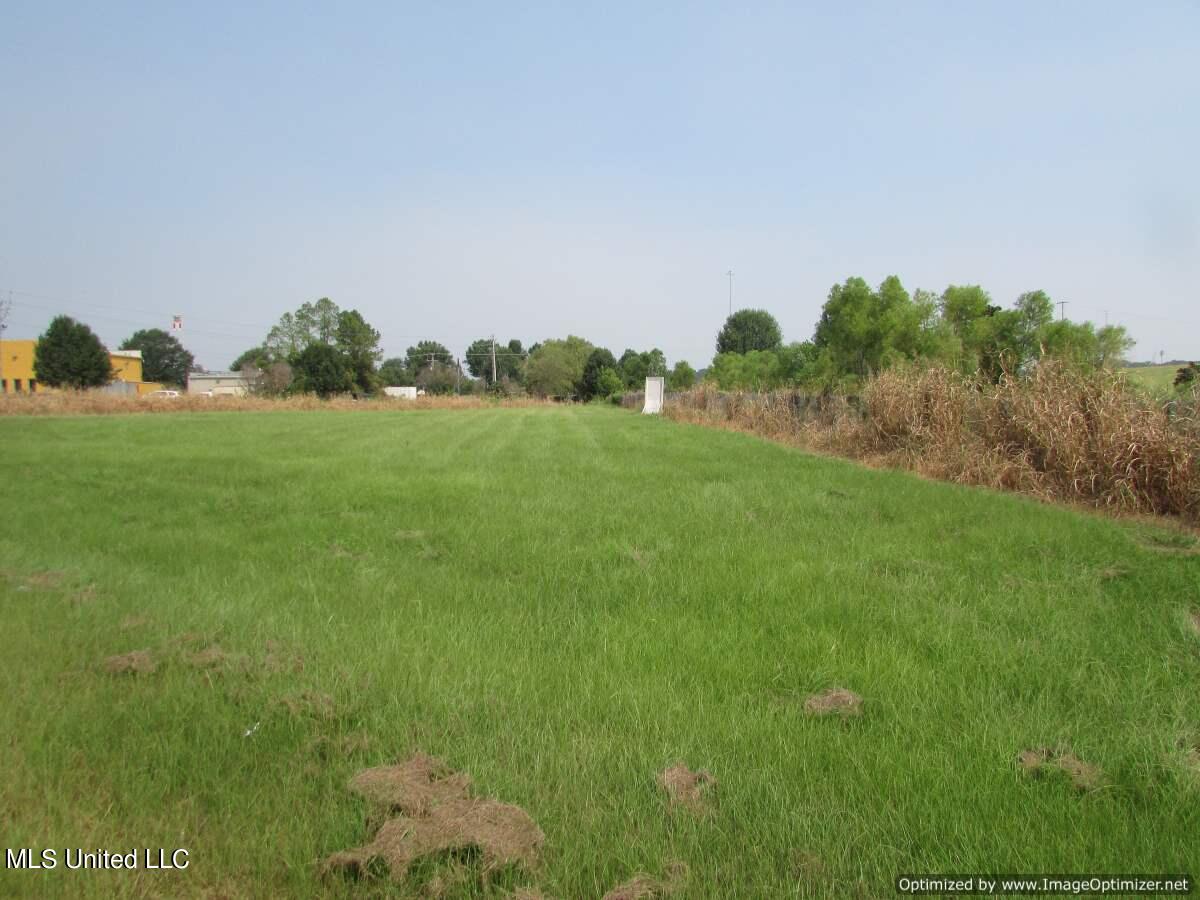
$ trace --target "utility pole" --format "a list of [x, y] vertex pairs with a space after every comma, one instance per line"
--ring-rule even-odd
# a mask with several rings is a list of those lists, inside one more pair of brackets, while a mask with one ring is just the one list
[[492, 370], [492, 385], [496, 384], [497, 380], [496, 344], [494, 335], [493, 333], [492, 340], [491, 354]]
[[1065, 316], [1065, 307], [1070, 301], [1057, 301], [1057, 303], [1060, 307], [1060, 321], [1064, 320]]
[[730, 269], [725, 273], [729, 280], [729, 315], [732, 316], [732, 307], [733, 285], [734, 271]]
[[7, 393], [7, 384], [3, 377], [3, 336], [7, 326], [7, 320], [11, 310], [13, 290], [9, 289], [7, 302], [0, 297], [0, 385], [3, 389], [3, 393]]
[[455, 391], [457, 395], [460, 391], [461, 371], [461, 360], [456, 358], [456, 386]]

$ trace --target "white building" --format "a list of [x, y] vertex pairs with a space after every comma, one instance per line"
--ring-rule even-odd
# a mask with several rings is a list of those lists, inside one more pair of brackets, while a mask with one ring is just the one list
[[248, 388], [245, 378], [239, 372], [214, 372], [210, 373], [193, 373], [188, 376], [187, 394], [202, 394], [212, 396], [241, 396], [247, 394]]

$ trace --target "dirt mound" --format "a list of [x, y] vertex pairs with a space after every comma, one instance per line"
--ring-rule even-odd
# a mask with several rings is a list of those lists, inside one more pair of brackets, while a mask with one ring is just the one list
[[157, 665], [148, 650], [139, 650], [108, 657], [104, 660], [104, 667], [107, 672], [114, 674], [151, 674], [156, 671]]
[[821, 693], [811, 695], [805, 700], [804, 708], [807, 714], [819, 716], [834, 714], [845, 717], [861, 715], [862, 711], [863, 698], [852, 691], [842, 688], [831, 688]]
[[1048, 772], [1056, 771], [1065, 774], [1078, 790], [1094, 790], [1103, 784], [1103, 773], [1100, 767], [1094, 764], [1085, 762], [1069, 752], [1058, 753], [1047, 748], [1037, 748], [1023, 751], [1018, 755], [1018, 764], [1027, 774], [1036, 777]]
[[468, 774], [455, 772], [439, 759], [418, 753], [401, 764], [367, 769], [356, 774], [349, 783], [350, 789], [371, 801], [416, 816], [426, 815], [436, 804], [452, 800], [466, 799], [469, 795], [471, 781]]
[[416, 860], [432, 854], [477, 851], [485, 873], [505, 865], [533, 866], [545, 835], [523, 808], [490, 799], [469, 797], [470, 776], [455, 772], [439, 760], [418, 753], [401, 765], [373, 768], [359, 773], [348, 783], [351, 790], [388, 807], [404, 813], [384, 823], [370, 844], [331, 855], [325, 863], [326, 870], [362, 874], [375, 859], [384, 861], [393, 879], [400, 880]]
[[666, 791], [670, 808], [683, 807], [695, 812], [705, 812], [709, 807], [709, 795], [718, 782], [707, 770], [692, 771], [684, 763], [679, 763], [661, 772], [657, 777], [658, 784]]
[[673, 862], [667, 866], [667, 874], [665, 878], [657, 878], [644, 874], [639, 874], [627, 881], [613, 888], [605, 894], [602, 900], [647, 900], [669, 896], [679, 890], [687, 876], [687, 866], [680, 862]]

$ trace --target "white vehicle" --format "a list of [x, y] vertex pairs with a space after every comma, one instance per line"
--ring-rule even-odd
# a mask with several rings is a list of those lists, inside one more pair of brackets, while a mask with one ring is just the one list
[[163, 399], [176, 399], [180, 397], [180, 392], [175, 390], [162, 389], [153, 391], [146, 395], [148, 398]]

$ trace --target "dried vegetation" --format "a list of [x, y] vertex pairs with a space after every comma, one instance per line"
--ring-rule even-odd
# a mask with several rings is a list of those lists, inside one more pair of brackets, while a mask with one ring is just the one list
[[304, 395], [282, 398], [184, 395], [171, 399], [115, 395], [93, 392], [64, 392], [0, 395], [0, 416], [95, 415], [200, 412], [346, 411], [399, 412], [409, 410], [490, 408], [494, 406], [519, 407], [547, 405], [550, 401], [529, 397], [497, 398], [478, 396], [424, 396], [411, 400], [375, 398], [356, 401], [348, 397], [323, 400], [313, 395]]
[[1193, 523], [1200, 521], [1200, 425], [1195, 398], [1164, 405], [1129, 384], [1122, 372], [1084, 372], [1047, 362], [1026, 378], [1004, 378], [997, 384], [938, 368], [889, 370], [868, 381], [859, 397], [815, 396], [788, 391], [759, 394], [724, 394], [702, 387], [673, 398], [664, 411], [674, 419], [753, 433], [816, 450], [915, 471], [934, 478], [1031, 494], [1049, 500], [1076, 502], [1123, 512], [1177, 516]]

